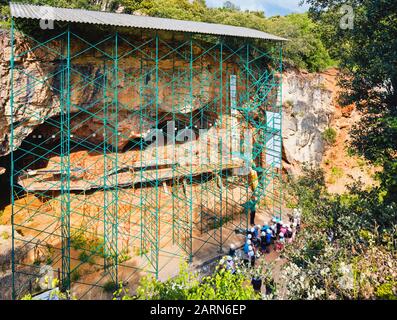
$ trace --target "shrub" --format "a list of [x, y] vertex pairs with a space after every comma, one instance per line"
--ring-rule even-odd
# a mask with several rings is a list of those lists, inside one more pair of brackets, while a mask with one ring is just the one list
[[70, 278], [72, 282], [74, 282], [78, 281], [81, 277], [80, 271], [77, 269], [76, 269], [72, 271], [70, 275]]
[[336, 141], [337, 133], [335, 129], [331, 128], [326, 128], [322, 134], [322, 137], [325, 142], [330, 145], [333, 145]]
[[250, 284], [251, 278], [242, 270], [234, 274], [222, 267], [222, 263], [217, 267], [214, 274], [200, 278], [198, 273], [190, 272], [186, 263], [181, 263], [180, 272], [176, 277], [163, 282], [157, 280], [153, 277], [143, 277], [137, 290], [137, 295], [138, 299], [151, 300], [252, 300], [259, 299], [260, 295], [254, 292], [252, 285]]
[[84, 251], [79, 254], [79, 260], [84, 263], [94, 264], [94, 260], [91, 254], [89, 254], [85, 251]]
[[331, 175], [337, 179], [342, 177], [343, 175], [343, 170], [341, 168], [337, 167], [332, 167], [331, 170]]
[[376, 292], [375, 293], [377, 298], [382, 299], [393, 300], [397, 300], [397, 282], [395, 281], [391, 281], [383, 284], [376, 288]]
[[110, 280], [106, 282], [105, 283], [103, 286], [103, 290], [108, 293], [112, 293], [116, 291], [118, 289], [118, 285], [114, 282], [111, 280]]
[[5, 240], [9, 239], [10, 236], [8, 232], [4, 231], [1, 233], [1, 237]]
[[83, 234], [80, 232], [72, 234], [71, 237], [71, 247], [76, 250], [85, 249], [87, 244], [87, 241]]
[[121, 264], [131, 259], [131, 256], [129, 255], [129, 251], [128, 249], [124, 249], [119, 253], [118, 258], [118, 263]]
[[347, 193], [340, 195], [329, 195], [326, 189], [318, 185], [323, 182], [322, 171], [314, 170], [301, 177], [294, 179], [287, 185], [289, 196], [297, 196], [299, 205], [303, 210], [303, 227], [296, 239], [291, 245], [285, 247], [283, 254], [287, 261], [282, 272], [282, 277], [286, 282], [285, 299], [392, 299], [397, 290], [394, 275], [397, 268], [397, 261], [394, 256], [397, 245], [393, 240], [396, 236], [395, 215], [397, 204], [384, 202], [379, 195], [380, 189], [365, 190], [360, 183], [351, 184]]
[[95, 238], [88, 239], [84, 236], [82, 232], [77, 232], [71, 235], [71, 247], [76, 250], [86, 250], [94, 254], [95, 253], [104, 258], [104, 243], [103, 239], [93, 237]]

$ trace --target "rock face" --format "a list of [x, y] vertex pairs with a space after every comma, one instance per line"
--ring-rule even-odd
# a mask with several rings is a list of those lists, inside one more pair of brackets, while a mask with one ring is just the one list
[[[41, 51], [35, 51], [34, 53], [27, 54], [25, 59], [15, 58], [15, 65], [21, 69], [21, 72], [14, 72], [14, 109], [13, 111], [15, 123], [23, 123], [14, 129], [14, 143], [18, 147], [27, 136], [46, 118], [56, 115], [59, 110], [59, 97], [50, 94], [48, 86], [43, 83], [32, 83], [32, 77], [40, 78], [42, 74], [50, 73], [55, 70], [56, 66], [50, 55], [46, 55]], [[11, 113], [10, 106], [11, 92], [10, 69], [10, 58], [11, 52], [9, 31], [4, 30], [0, 30], [0, 117], [0, 156], [7, 155], [10, 151], [10, 119]], [[18, 48], [19, 53], [29, 49], [28, 43], [22, 42]], [[24, 94], [17, 93], [24, 88]]]
[[[0, 300], [8, 300], [12, 298], [12, 274], [11, 270], [12, 252], [12, 227], [9, 225], [0, 225]], [[18, 233], [17, 238], [14, 244], [14, 258], [16, 263], [20, 263], [29, 257], [29, 252], [33, 248], [34, 239], [31, 237], [25, 237], [19, 234]], [[26, 274], [20, 273], [15, 275], [16, 277], [16, 281], [24, 282], [29, 281], [29, 273], [35, 272], [34, 268], [30, 267], [25, 267]]]
[[329, 70], [328, 72], [311, 74], [297, 71], [289, 71], [283, 75], [283, 90], [282, 94], [283, 102], [283, 153], [284, 167], [292, 174], [299, 172], [301, 167], [304, 163], [311, 165], [318, 165], [321, 163], [326, 146], [322, 134], [326, 128], [330, 126], [336, 110], [335, 97], [336, 70]]
[[[194, 60], [191, 80], [187, 59], [190, 53], [190, 48], [178, 48], [181, 52], [186, 49], [183, 55], [173, 52], [171, 48], [164, 44], [159, 45], [158, 73], [156, 76], [153, 49], [154, 44], [146, 45], [131, 54], [132, 49], [129, 43], [120, 41], [119, 48], [118, 72], [114, 71], [112, 59], [104, 63], [103, 52], [111, 50], [113, 43], [106, 43], [97, 49], [87, 49], [87, 44], [75, 38], [71, 50], [70, 94], [71, 134], [96, 144], [103, 141], [103, 119], [112, 122], [116, 120], [109, 117], [115, 110], [115, 91], [117, 96], [119, 138], [117, 142], [119, 148], [123, 148], [130, 139], [141, 138], [149, 129], [154, 127], [156, 118], [166, 121], [176, 114], [183, 119], [184, 115], [199, 109], [215, 98], [219, 91], [219, 80], [213, 76], [212, 66], [216, 64], [212, 55], [197, 47], [193, 48], [193, 55], [201, 57]], [[44, 47], [35, 48], [36, 44], [26, 39], [16, 35], [15, 42], [14, 94], [13, 106], [14, 124], [14, 145], [17, 149], [24, 139], [47, 119], [60, 115], [62, 101], [66, 100], [67, 92], [62, 90], [67, 78], [59, 42], [50, 42]], [[1, 78], [0, 123], [0, 157], [10, 153], [10, 95], [11, 91], [10, 70], [10, 33], [4, 30], [0, 32], [0, 74]], [[52, 136], [57, 128], [50, 124], [41, 134]], [[237, 67], [232, 61], [226, 64], [225, 69], [232, 73], [237, 72]], [[108, 116], [104, 115], [104, 104], [108, 105]], [[193, 81], [193, 89], [190, 93], [190, 81]], [[176, 105], [180, 106], [178, 110], [174, 109]]]

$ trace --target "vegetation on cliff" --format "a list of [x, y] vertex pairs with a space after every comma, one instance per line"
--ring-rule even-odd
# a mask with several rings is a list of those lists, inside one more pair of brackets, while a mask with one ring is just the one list
[[[355, 0], [349, 2], [352, 6], [354, 14], [354, 24], [352, 30], [341, 30], [338, 23], [328, 24], [328, 32], [322, 35], [324, 42], [331, 44], [330, 49], [331, 55], [338, 58], [342, 72], [340, 84], [343, 90], [340, 101], [343, 105], [354, 104], [364, 116], [351, 132], [353, 140], [351, 146], [351, 150], [362, 156], [372, 164], [382, 167], [384, 169], [378, 175], [381, 186], [379, 191], [381, 198], [390, 203], [397, 201], [397, 69], [397, 2], [392, 0], [375, 1], [367, 0]], [[311, 6], [311, 16], [319, 22], [330, 21], [337, 13], [340, 7], [346, 1], [330, 0], [306, 0]]]
[[[338, 196], [328, 194], [325, 187], [323, 174], [320, 170], [306, 171], [303, 177], [291, 181], [289, 187], [298, 205], [303, 209], [305, 226], [297, 241], [284, 253], [288, 261], [285, 272], [288, 276], [287, 282], [289, 298], [377, 299], [397, 299], [397, 293], [397, 222], [397, 69], [397, 3], [393, 0], [374, 1], [368, 0], [354, 0], [349, 2], [352, 6], [354, 14], [354, 29], [342, 30], [338, 23], [323, 23], [328, 26], [327, 33], [322, 34], [323, 42], [330, 44], [331, 55], [339, 60], [342, 73], [341, 84], [343, 91], [340, 102], [345, 105], [354, 104], [364, 115], [351, 131], [352, 139], [349, 150], [365, 158], [370, 163], [383, 168], [377, 175], [379, 185], [367, 190], [358, 182], [349, 187], [349, 192]], [[333, 21], [345, 0], [306, 0], [311, 6], [311, 15], [317, 21]]]

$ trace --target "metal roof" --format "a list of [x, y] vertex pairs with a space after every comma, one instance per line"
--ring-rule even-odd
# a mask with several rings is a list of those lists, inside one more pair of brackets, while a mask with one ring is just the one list
[[78, 23], [85, 23], [126, 27], [148, 29], [173, 31], [194, 33], [225, 36], [249, 38], [261, 39], [277, 41], [286, 41], [286, 39], [260, 31], [248, 28], [218, 24], [162, 18], [125, 14], [97, 11], [78, 9], [72, 9], [16, 3], [10, 3], [11, 15], [15, 18], [40, 19]]

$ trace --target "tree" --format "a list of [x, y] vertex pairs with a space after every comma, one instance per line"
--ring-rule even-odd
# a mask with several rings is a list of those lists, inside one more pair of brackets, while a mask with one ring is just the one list
[[379, 198], [377, 190], [363, 190], [362, 186], [358, 183], [351, 185], [349, 192], [342, 195], [334, 195], [328, 194], [324, 185], [324, 179], [323, 172], [318, 169], [312, 170], [304, 169], [304, 175], [289, 181], [286, 194], [293, 197], [299, 207], [303, 210], [302, 229], [293, 243], [286, 246], [283, 254], [287, 261], [281, 273], [285, 283], [285, 299], [390, 299], [397, 296], [397, 284], [395, 272], [397, 265], [395, 257], [397, 230], [395, 215], [397, 204], [387, 204]]
[[[14, 0], [18, 2], [40, 4], [71, 8], [80, 8], [98, 10], [140, 14], [149, 16], [216, 23], [251, 28], [285, 37], [292, 41], [285, 43], [284, 58], [287, 67], [292, 67], [314, 71], [320, 71], [333, 65], [334, 61], [329, 56], [328, 51], [321, 38], [321, 34], [318, 30], [319, 26], [306, 14], [294, 14], [283, 17], [266, 18], [263, 11], [242, 11], [230, 1], [226, 1], [222, 8], [209, 8], [204, 0], [101, 0]], [[9, 15], [7, 2], [1, 0], [1, 15]]]
[[318, 24], [314, 22], [307, 14], [290, 14], [292, 15], [274, 17], [267, 20], [265, 28], [263, 30], [286, 38], [290, 40], [285, 44], [284, 55], [285, 63], [289, 66], [307, 70], [313, 72], [323, 70], [331, 66], [335, 65], [321, 39], [320, 34], [318, 31]]
[[[343, 73], [340, 83], [344, 91], [341, 97], [341, 102], [346, 105], [355, 104], [363, 115], [362, 119], [352, 130], [352, 146], [357, 153], [376, 165], [380, 166], [384, 169], [377, 175], [380, 181], [383, 200], [389, 202], [397, 201], [397, 58], [397, 2], [393, 0], [352, 0], [347, 2], [343, 0], [306, 0], [305, 2], [311, 5], [311, 15], [321, 24], [327, 25], [328, 33], [325, 42], [334, 44], [331, 52], [340, 60]], [[354, 28], [345, 30], [340, 28], [341, 15], [339, 12], [341, 5], [346, 3], [351, 5], [354, 10]], [[330, 17], [334, 17], [333, 22], [330, 21]]]

